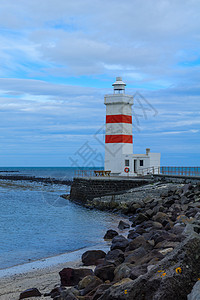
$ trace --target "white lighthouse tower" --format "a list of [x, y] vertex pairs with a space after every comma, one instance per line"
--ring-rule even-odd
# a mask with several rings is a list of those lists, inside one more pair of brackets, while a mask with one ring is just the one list
[[132, 114], [133, 96], [125, 94], [125, 88], [126, 84], [123, 82], [121, 77], [117, 77], [115, 83], [113, 84], [114, 90], [113, 94], [109, 95], [105, 95], [104, 102], [106, 106], [106, 123], [105, 146], [105, 170], [110, 170], [114, 174], [120, 174], [122, 171], [122, 162], [124, 155], [133, 154], [133, 147], [132, 124]]
[[133, 96], [125, 94], [125, 88], [126, 84], [123, 82], [121, 77], [117, 77], [115, 83], [113, 84], [114, 90], [113, 94], [105, 95], [104, 99], [104, 103], [106, 106], [106, 123], [105, 146], [105, 165], [104, 167], [105, 171], [111, 171], [111, 175], [127, 175], [136, 176], [142, 174], [149, 174], [153, 169], [153, 173], [157, 173], [159, 169], [160, 165], [160, 153], [151, 153], [148, 147], [145, 154], [133, 154], [133, 145], [132, 122], [132, 114]]

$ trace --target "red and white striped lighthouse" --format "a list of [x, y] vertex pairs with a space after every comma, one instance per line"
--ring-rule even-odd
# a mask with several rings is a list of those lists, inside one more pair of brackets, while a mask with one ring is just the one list
[[114, 89], [114, 93], [110, 95], [105, 95], [104, 102], [106, 106], [106, 123], [105, 146], [105, 170], [110, 170], [114, 174], [119, 174], [123, 172], [126, 166], [126, 162], [124, 160], [125, 155], [133, 154], [133, 146], [132, 123], [132, 114], [133, 96], [125, 94], [125, 88], [126, 84], [123, 82], [121, 77], [117, 77], [116, 81], [113, 85]]

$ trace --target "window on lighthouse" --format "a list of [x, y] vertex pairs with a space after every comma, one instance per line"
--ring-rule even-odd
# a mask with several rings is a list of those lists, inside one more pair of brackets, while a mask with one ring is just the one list
[[143, 166], [144, 164], [143, 160], [140, 160], [140, 166]]
[[129, 160], [125, 160], [125, 166], [128, 167], [129, 167]]

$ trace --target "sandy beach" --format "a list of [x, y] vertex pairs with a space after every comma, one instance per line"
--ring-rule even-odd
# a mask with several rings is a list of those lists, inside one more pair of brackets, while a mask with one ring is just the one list
[[[70, 264], [71, 263], [61, 265], [53, 268], [38, 270], [22, 274], [10, 276], [11, 277], [5, 277], [0, 279], [0, 299], [5, 300], [14, 300], [19, 299], [20, 293], [25, 290], [31, 288], [38, 288], [41, 293], [47, 293], [51, 291], [60, 281], [58, 272], [64, 267], [68, 267], [73, 265], [75, 267], [80, 265], [80, 262], [76, 262], [78, 263]], [[51, 297], [45, 297], [43, 296], [39, 299], [51, 299]], [[33, 297], [30, 299], [38, 299], [38, 297]]]
[[[44, 259], [33, 262], [27, 264], [21, 265], [6, 269], [0, 270], [0, 300], [18, 300], [21, 292], [27, 289], [33, 288], [37, 288], [43, 294], [48, 293], [56, 286], [60, 286], [60, 279], [59, 272], [64, 268], [69, 267], [76, 268], [83, 267], [81, 260], [81, 256], [85, 251], [95, 249], [101, 249], [107, 251], [109, 246], [104, 243], [92, 247], [83, 249]], [[42, 296], [39, 299], [53, 299], [50, 297], [46, 297]], [[38, 299], [37, 297], [31, 297], [31, 299]]]

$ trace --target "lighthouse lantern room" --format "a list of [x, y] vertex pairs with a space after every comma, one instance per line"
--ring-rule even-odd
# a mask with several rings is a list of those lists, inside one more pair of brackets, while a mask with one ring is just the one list
[[160, 153], [151, 153], [149, 148], [146, 149], [146, 154], [133, 154], [133, 145], [132, 122], [132, 117], [133, 95], [125, 95], [125, 88], [126, 84], [123, 82], [121, 77], [117, 77], [115, 83], [113, 83], [114, 90], [113, 94], [105, 95], [104, 99], [104, 103], [106, 106], [106, 122], [105, 145], [105, 170], [110, 170], [112, 175], [124, 175], [128, 173], [133, 176], [136, 176], [139, 172], [139, 170], [146, 169], [152, 167], [160, 167]]

